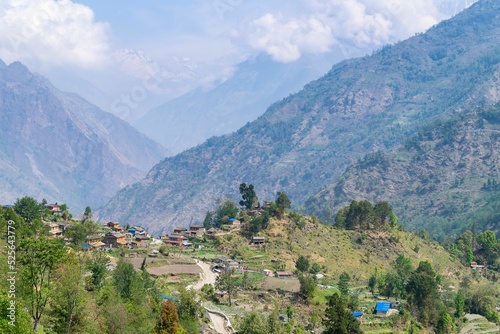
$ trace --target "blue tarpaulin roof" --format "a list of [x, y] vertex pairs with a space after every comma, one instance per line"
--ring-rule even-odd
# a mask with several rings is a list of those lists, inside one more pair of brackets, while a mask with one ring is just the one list
[[354, 317], [360, 317], [364, 314], [361, 312], [353, 312], [351, 315]]
[[378, 311], [386, 312], [389, 311], [390, 307], [391, 307], [391, 303], [390, 302], [386, 302], [380, 301], [378, 302], [377, 302], [375, 310]]
[[177, 298], [173, 296], [169, 296], [165, 294], [161, 294], [160, 296], [164, 299], [170, 299], [174, 301], [178, 300], [177, 299]]

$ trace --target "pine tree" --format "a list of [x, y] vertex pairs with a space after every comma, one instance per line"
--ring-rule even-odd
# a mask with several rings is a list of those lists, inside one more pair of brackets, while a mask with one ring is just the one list
[[359, 321], [351, 315], [345, 304], [344, 299], [337, 294], [333, 294], [329, 300], [327, 309], [325, 311], [325, 317], [324, 324], [326, 328], [325, 334], [355, 334], [362, 333]]
[[178, 334], [181, 328], [178, 315], [177, 310], [172, 300], [168, 300], [163, 302], [160, 314], [155, 327], [152, 332], [152, 334]]

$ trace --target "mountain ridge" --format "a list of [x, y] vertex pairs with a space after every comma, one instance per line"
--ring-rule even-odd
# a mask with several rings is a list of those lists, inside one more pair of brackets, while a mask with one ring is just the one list
[[[491, 105], [499, 101], [500, 87], [497, 83], [500, 76], [498, 44], [500, 33], [500, 4], [491, 0], [481, 0], [463, 12], [421, 34], [392, 46], [387, 46], [370, 56], [340, 62], [322, 77], [308, 84], [299, 92], [271, 105], [264, 115], [230, 135], [211, 138], [203, 144], [161, 162], [150, 171], [144, 180], [122, 190], [100, 212], [100, 217], [128, 222], [142, 221], [157, 232], [166, 231], [176, 225], [185, 225], [203, 219], [203, 212], [210, 208], [215, 198], [239, 198], [238, 187], [241, 182], [253, 183], [260, 200], [274, 199], [277, 191], [285, 191], [294, 205], [299, 207], [312, 195], [327, 184], [334, 182], [349, 165], [367, 153], [390, 149], [403, 143], [404, 139], [414, 134], [422, 125], [445, 115], [451, 116], [477, 105]], [[137, 206], [145, 209], [136, 212]]]
[[11, 202], [26, 195], [45, 198], [50, 201], [65, 202], [77, 212], [89, 205], [95, 207], [100, 205], [126, 184], [139, 180], [151, 166], [167, 154], [166, 150], [141, 134], [125, 122], [91, 104], [76, 94], [64, 93], [53, 86], [46, 78], [30, 72], [26, 66], [18, 61], [0, 68], [0, 122], [2, 129], [0, 137], [3, 144], [0, 150], [1, 183], [5, 189], [0, 198], [1, 202]]

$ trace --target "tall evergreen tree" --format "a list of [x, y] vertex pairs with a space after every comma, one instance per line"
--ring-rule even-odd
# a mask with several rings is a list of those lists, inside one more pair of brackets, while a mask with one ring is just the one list
[[238, 203], [242, 206], [248, 208], [246, 209], [251, 209], [256, 206], [258, 205], [258, 199], [255, 192], [254, 187], [252, 184], [246, 185], [246, 183], [241, 183], [239, 187], [240, 194], [242, 195], [242, 200]]
[[155, 326], [151, 334], [177, 334], [181, 331], [181, 327], [178, 315], [177, 309], [172, 300], [168, 300], [163, 302], [159, 317]]
[[363, 333], [360, 328], [360, 324], [358, 320], [352, 316], [345, 303], [343, 298], [337, 294], [333, 294], [330, 298], [327, 305], [328, 305], [325, 311], [325, 315], [324, 324], [326, 328], [324, 334], [354, 334]]

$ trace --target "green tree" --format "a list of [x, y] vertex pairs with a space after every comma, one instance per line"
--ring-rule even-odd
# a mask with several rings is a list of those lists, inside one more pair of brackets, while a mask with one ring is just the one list
[[213, 225], [214, 221], [214, 212], [210, 211], [207, 211], [205, 218], [203, 222], [203, 226], [206, 230], [210, 229]]
[[222, 203], [218, 200], [219, 205], [216, 211], [215, 212], [215, 216], [213, 222], [214, 227], [219, 227], [224, 224], [228, 223], [230, 218], [234, 218], [237, 217], [239, 210], [238, 206], [233, 202], [228, 199]]
[[158, 317], [156, 325], [153, 330], [151, 334], [178, 334], [182, 332], [178, 314], [176, 307], [172, 300], [168, 300], [163, 302], [159, 317]]
[[374, 294], [377, 283], [377, 278], [376, 274], [374, 274], [370, 276], [368, 283], [368, 287], [370, 292], [371, 292], [373, 296]]
[[228, 301], [230, 307], [232, 304], [232, 298], [234, 294], [236, 291], [236, 278], [234, 275], [234, 269], [230, 269], [232, 270], [225, 270], [217, 277], [216, 282], [216, 288], [222, 291], [226, 291], [226, 292], [228, 296]]
[[133, 295], [137, 291], [141, 284], [140, 279], [131, 263], [127, 262], [120, 258], [117, 263], [116, 267], [113, 271], [112, 275], [114, 282], [115, 287], [120, 294], [122, 298], [127, 299], [132, 299]]
[[61, 266], [66, 252], [63, 242], [58, 239], [47, 239], [43, 238], [35, 239], [28, 238], [20, 240], [18, 250], [18, 256], [19, 262], [22, 266], [21, 280], [29, 313], [33, 321], [33, 331], [36, 333], [39, 327], [41, 318], [45, 313], [48, 301], [52, 294], [54, 285], [53, 278], [55, 270]]
[[296, 268], [299, 272], [304, 273], [308, 271], [310, 265], [309, 258], [302, 255], [300, 255], [297, 260], [295, 264]]
[[319, 264], [315, 262], [311, 265], [311, 266], [309, 270], [309, 272], [313, 275], [314, 275], [318, 274], [321, 270], [321, 268]]
[[456, 296], [454, 301], [455, 305], [455, 317], [460, 318], [462, 317], [464, 313], [465, 301], [464, 297], [461, 291], [459, 290]]
[[346, 207], [339, 209], [339, 210], [336, 215], [334, 222], [334, 226], [340, 229], [345, 229], [346, 227], [346, 223], [347, 215], [350, 206], [346, 206]]
[[69, 252], [65, 257], [64, 264], [55, 272], [54, 279], [57, 282], [50, 303], [51, 307], [49, 313], [51, 317], [52, 329], [57, 333], [74, 333], [80, 331], [86, 327], [85, 310], [86, 305], [85, 302], [86, 296], [83, 287], [84, 261], [83, 257], [78, 255], [73, 252]]
[[292, 320], [293, 318], [293, 311], [291, 307], [289, 306], [291, 305], [288, 305], [286, 311], [288, 321]]
[[399, 225], [397, 217], [394, 213], [391, 213], [390, 217], [389, 215], [389, 224], [391, 228], [397, 228]]
[[92, 287], [98, 290], [102, 287], [107, 270], [107, 266], [109, 265], [110, 261], [109, 257], [105, 253], [101, 251], [94, 251], [87, 264], [87, 268], [91, 273], [91, 279]]
[[81, 250], [86, 241], [88, 236], [94, 236], [98, 234], [100, 230], [98, 225], [90, 220], [78, 222], [71, 224], [66, 233], [66, 237], [70, 238], [74, 249]]
[[382, 201], [377, 203], [376, 203], [373, 208], [373, 221], [374, 227], [378, 229], [383, 228], [386, 226], [388, 218], [392, 215], [392, 208], [388, 202]]
[[411, 307], [412, 311], [419, 321], [426, 325], [436, 325], [438, 316], [438, 311], [442, 303], [439, 298], [438, 285], [436, 279], [436, 274], [428, 261], [421, 261], [417, 269], [411, 275], [406, 288], [408, 295], [408, 301]]
[[453, 319], [448, 313], [444, 312], [440, 317], [440, 318], [436, 327], [436, 333], [439, 334], [447, 334], [454, 333], [455, 331], [455, 326], [453, 320]]
[[83, 219], [82, 219], [84, 222], [92, 219], [92, 211], [90, 207], [91, 206], [87, 206], [85, 209], [83, 216]]
[[247, 334], [268, 334], [267, 327], [260, 313], [256, 312], [257, 311], [253, 311], [245, 315], [240, 325], [238, 333]]
[[299, 281], [300, 285], [299, 294], [304, 300], [307, 304], [314, 296], [314, 295], [316, 287], [316, 283], [312, 277], [308, 274], [304, 274], [300, 273], [298, 276]]
[[200, 333], [200, 328], [199, 319], [201, 319], [203, 315], [202, 309], [200, 305], [197, 300], [196, 291], [194, 290], [189, 290], [182, 288], [178, 297], [178, 299], [175, 303], [178, 313], [181, 326], [189, 333]]
[[476, 240], [481, 248], [481, 253], [485, 258], [488, 263], [493, 264], [500, 255], [497, 248], [499, 244], [494, 232], [489, 230], [488, 230], [478, 235]]
[[280, 217], [283, 217], [286, 210], [291, 208], [291, 202], [286, 193], [282, 192], [278, 192], [277, 194], [277, 198], [275, 202], [277, 206], [277, 210], [279, 214]]
[[239, 187], [240, 194], [242, 195], [242, 200], [239, 202], [240, 206], [245, 207], [248, 209], [251, 209], [258, 205], [258, 199], [255, 192], [254, 187], [252, 184], [246, 185], [246, 183], [241, 183]]
[[[20, 302], [12, 306], [11, 301], [12, 299], [8, 297], [7, 291], [0, 291], [0, 333], [9, 334], [24, 334], [29, 333], [33, 331], [32, 325], [30, 317]], [[15, 312], [15, 326], [13, 320], [13, 315], [11, 318], [11, 313], [10, 308], [13, 308], [13, 312]]]
[[324, 325], [326, 329], [324, 333], [327, 334], [355, 334], [362, 333], [359, 321], [351, 315], [350, 311], [347, 308], [343, 299], [337, 294], [333, 294], [329, 299], [325, 313]]
[[31, 224], [37, 220], [41, 219], [42, 210], [41, 205], [36, 200], [31, 197], [27, 196], [17, 200], [14, 204], [14, 211], [19, 215], [27, 222]]
[[342, 272], [340, 276], [339, 277], [338, 284], [338, 288], [342, 296], [347, 296], [349, 293], [349, 287], [350, 277], [346, 272]]
[[[268, 315], [267, 324], [267, 332], [264, 333], [275, 334], [279, 334], [283, 333], [283, 327], [279, 320], [279, 307], [277, 306], [276, 305], [272, 312]], [[287, 308], [287, 314], [288, 312], [288, 306]]]

